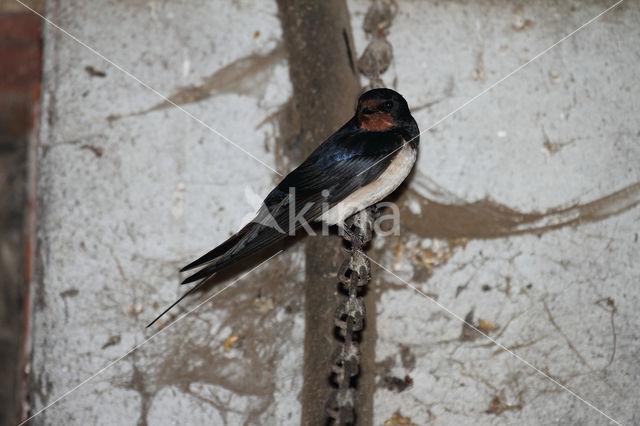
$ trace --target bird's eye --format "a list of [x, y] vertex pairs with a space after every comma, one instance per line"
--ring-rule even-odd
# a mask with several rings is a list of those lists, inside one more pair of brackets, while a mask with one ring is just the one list
[[393, 102], [391, 101], [387, 101], [383, 103], [382, 108], [385, 110], [391, 110], [393, 107]]

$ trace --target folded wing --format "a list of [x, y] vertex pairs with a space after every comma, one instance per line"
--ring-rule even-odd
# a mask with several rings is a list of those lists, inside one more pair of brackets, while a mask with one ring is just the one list
[[323, 207], [327, 209], [335, 205], [359, 188], [375, 180], [386, 168], [393, 159], [395, 152], [404, 142], [402, 135], [391, 133], [351, 132], [349, 137], [341, 137], [344, 127], [324, 143], [302, 164], [288, 175], [283, 180], [266, 198], [255, 219], [217, 247], [183, 268], [182, 272], [201, 266], [205, 267], [187, 278], [183, 283], [190, 283], [210, 276], [222, 268], [278, 241], [300, 229], [301, 222], [290, 223], [292, 218], [301, 217], [308, 222], [315, 220], [323, 213]]

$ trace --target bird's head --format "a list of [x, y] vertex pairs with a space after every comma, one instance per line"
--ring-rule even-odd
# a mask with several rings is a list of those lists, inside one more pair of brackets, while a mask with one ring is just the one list
[[357, 124], [362, 130], [379, 132], [386, 131], [399, 126], [406, 122], [411, 115], [406, 100], [398, 93], [390, 89], [384, 88], [369, 90], [359, 97], [356, 113]]

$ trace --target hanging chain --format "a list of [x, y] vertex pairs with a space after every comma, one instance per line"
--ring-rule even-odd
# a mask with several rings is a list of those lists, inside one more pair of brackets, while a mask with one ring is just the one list
[[352, 385], [352, 379], [358, 375], [361, 355], [358, 343], [359, 333], [363, 329], [365, 318], [365, 305], [362, 297], [363, 289], [370, 281], [370, 263], [362, 248], [372, 239], [374, 215], [373, 208], [368, 208], [354, 215], [346, 222], [344, 239], [351, 243], [350, 257], [344, 261], [339, 270], [337, 277], [341, 288], [347, 296], [341, 305], [336, 310], [334, 322], [342, 342], [334, 355], [333, 360], [332, 372], [337, 388], [330, 396], [327, 406], [327, 411], [334, 424], [341, 425], [353, 424], [355, 420], [355, 389]]
[[393, 58], [393, 49], [391, 43], [387, 40], [387, 35], [398, 10], [398, 6], [394, 0], [372, 0], [364, 19], [363, 28], [366, 34], [369, 39], [369, 43], [358, 60], [358, 67], [360, 72], [364, 75], [369, 78], [370, 82], [364, 89], [370, 89], [383, 87], [387, 87], [381, 78], [381, 74], [385, 72], [389, 67]]

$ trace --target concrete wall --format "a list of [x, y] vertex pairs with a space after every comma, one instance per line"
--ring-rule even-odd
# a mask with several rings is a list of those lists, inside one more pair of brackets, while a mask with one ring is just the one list
[[[638, 320], [634, 309], [638, 304], [640, 201], [638, 69], [640, 4], [632, 1], [615, 9], [422, 136], [420, 161], [412, 181], [398, 201], [404, 205], [402, 238], [386, 243], [373, 257], [397, 276], [380, 271], [376, 357], [384, 375], [401, 379], [409, 375], [414, 386], [401, 392], [382, 388], [375, 394], [375, 421], [378, 425], [396, 410], [417, 424], [605, 424], [609, 420], [490, 342], [463, 329], [459, 320], [401, 283], [407, 281], [463, 319], [473, 310], [473, 324], [486, 326], [490, 336], [624, 425], [637, 423], [637, 393]], [[423, 130], [608, 7], [604, 2], [531, 2], [508, 6], [501, 2], [401, 2], [388, 37], [394, 50], [394, 64], [383, 78], [407, 97]], [[352, 2], [353, 26], [359, 25], [369, 2]], [[359, 50], [366, 41], [355, 38]]]
[[[496, 340], [621, 423], [639, 423], [633, 407], [638, 399], [638, 277], [640, 174], [638, 79], [640, 3], [631, 1], [620, 6], [422, 136], [417, 172], [394, 199], [401, 205], [402, 235], [377, 241], [369, 254], [384, 267], [374, 271], [378, 298], [376, 356], [380, 386], [374, 396], [374, 424], [402, 415], [416, 424], [607, 424], [607, 418], [473, 331], [402, 282], [409, 283], [453, 312], [486, 330]], [[177, 268], [235, 231], [278, 177], [268, 169], [62, 33], [47, 26], [39, 164], [39, 268], [34, 311], [32, 380], [34, 413], [155, 333], [143, 326], [179, 293]], [[287, 251], [32, 420], [40, 424], [298, 424], [302, 378], [304, 256], [295, 243]], [[49, 18], [274, 168], [284, 170], [292, 166], [278, 145], [291, 92], [276, 5], [270, 2], [51, 2], [46, 7]], [[499, 2], [400, 2], [389, 33], [395, 60], [383, 80], [406, 96], [423, 130], [606, 8], [601, 2], [506, 4]], [[367, 42], [360, 26], [370, 2], [348, 1], [356, 47], [360, 53]], [[224, 277], [228, 284], [241, 273], [241, 267]], [[196, 306], [196, 296], [183, 309]]]
[[[45, 31], [45, 85], [41, 134], [39, 195], [40, 272], [34, 313], [33, 408], [42, 407], [95, 371], [158, 331], [144, 326], [180, 293], [178, 268], [239, 228], [274, 183], [274, 173], [176, 108], [166, 108], [159, 97], [54, 28]], [[196, 423], [294, 423], [298, 421], [303, 329], [299, 288], [304, 266], [294, 248], [270, 264], [274, 287], [262, 286], [265, 270], [260, 270], [219, 297], [191, 317], [162, 334], [36, 419], [41, 424], [159, 424], [181, 420]], [[49, 2], [47, 16], [113, 61], [175, 101], [265, 163], [275, 167], [274, 127], [268, 120], [288, 98], [290, 91], [275, 3], [238, 3], [227, 6], [211, 2], [168, 3], [72, 2]], [[226, 352], [223, 342], [234, 334], [242, 338]], [[191, 96], [201, 96], [202, 101], [190, 104]], [[197, 297], [182, 306], [194, 308]], [[273, 331], [261, 334], [261, 324]]]

